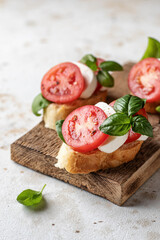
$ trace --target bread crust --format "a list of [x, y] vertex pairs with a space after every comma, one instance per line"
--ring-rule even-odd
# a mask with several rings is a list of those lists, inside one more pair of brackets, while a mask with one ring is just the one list
[[79, 107], [86, 105], [93, 105], [101, 101], [105, 102], [106, 100], [107, 95], [107, 91], [97, 91], [97, 92], [93, 94], [90, 98], [86, 99], [80, 99], [80, 98], [70, 103], [66, 104], [60, 104], [52, 103], [50, 104], [44, 109], [43, 114], [43, 118], [45, 125], [46, 129], [47, 128], [55, 129], [55, 125], [58, 120], [60, 120], [64, 119], [74, 110]]
[[88, 173], [97, 171], [101, 169], [113, 168], [130, 161], [134, 159], [136, 155], [139, 151], [143, 142], [144, 141], [135, 141], [127, 144], [123, 144], [120, 148], [115, 151], [111, 153], [105, 153], [97, 149], [89, 152], [87, 153], [82, 153], [75, 151], [69, 147], [69, 146], [64, 143], [62, 145], [57, 156], [58, 162], [55, 166], [61, 168], [65, 168], [69, 173], [76, 174], [86, 174]]
[[146, 102], [146, 103], [144, 107], [145, 108], [146, 112], [151, 113], [159, 113], [156, 111], [156, 107], [160, 105], [160, 101], [156, 101], [158, 102], [153, 102], [149, 103], [151, 102]]

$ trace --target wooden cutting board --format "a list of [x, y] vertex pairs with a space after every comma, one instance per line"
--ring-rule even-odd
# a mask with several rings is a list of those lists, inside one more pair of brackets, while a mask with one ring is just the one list
[[[11, 159], [16, 162], [31, 169], [56, 178], [92, 193], [98, 195], [107, 199], [118, 205], [122, 205], [153, 173], [160, 168], [160, 120], [158, 116], [154, 115], [150, 115], [150, 120], [154, 128], [154, 138], [150, 138], [146, 141], [143, 144], [140, 151], [134, 160], [128, 163], [122, 165], [116, 168], [83, 175], [78, 174], [74, 175], [69, 173], [64, 170], [55, 167], [54, 165], [57, 161], [56, 156], [62, 143], [54, 130], [45, 128], [43, 121], [41, 122], [26, 134], [14, 142], [11, 146]], [[129, 91], [126, 82], [128, 72], [132, 64], [129, 63], [124, 66], [125, 71], [114, 74], [115, 76], [115, 87], [109, 90], [108, 100], [110, 101], [128, 93]]]

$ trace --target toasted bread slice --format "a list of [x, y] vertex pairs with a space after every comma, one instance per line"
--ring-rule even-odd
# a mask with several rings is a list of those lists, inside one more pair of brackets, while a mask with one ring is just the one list
[[80, 99], [80, 98], [75, 101], [71, 102], [73, 103], [64, 104], [60, 104], [52, 103], [47, 106], [44, 110], [43, 114], [43, 118], [45, 125], [46, 129], [47, 128], [55, 129], [55, 125], [58, 120], [64, 119], [74, 110], [79, 107], [86, 105], [93, 105], [101, 101], [105, 102], [106, 100], [107, 95], [107, 91], [97, 91], [97, 92], [93, 94], [90, 98], [86, 99]]
[[146, 112], [151, 113], [159, 113], [156, 111], [156, 107], [160, 105], [160, 101], [156, 101], [158, 102], [151, 102], [153, 103], [146, 102], [145, 107], [144, 107], [146, 111]]
[[57, 157], [58, 161], [56, 165], [54, 166], [61, 168], [65, 168], [69, 173], [76, 174], [86, 174], [88, 173], [97, 171], [101, 169], [104, 169], [116, 167], [122, 164], [130, 161], [134, 159], [136, 155], [139, 151], [143, 141], [135, 141], [127, 144], [123, 144], [120, 148], [115, 151], [111, 153], [106, 153], [101, 151], [97, 149], [89, 152], [87, 153], [82, 153], [75, 151], [69, 147], [69, 146], [64, 143], [62, 145], [60, 149]]

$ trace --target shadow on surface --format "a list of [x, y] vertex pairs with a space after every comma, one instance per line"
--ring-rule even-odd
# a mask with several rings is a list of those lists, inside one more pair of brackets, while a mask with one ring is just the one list
[[41, 202], [38, 204], [31, 206], [27, 206], [27, 210], [35, 212], [39, 212], [47, 209], [48, 208], [48, 204], [46, 200], [44, 199], [46, 198], [42, 198]]

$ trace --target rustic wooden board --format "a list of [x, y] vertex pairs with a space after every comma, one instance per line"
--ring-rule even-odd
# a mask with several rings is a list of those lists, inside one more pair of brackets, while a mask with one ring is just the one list
[[[150, 138], [146, 141], [143, 144], [140, 151], [134, 160], [117, 168], [97, 172], [84, 175], [76, 174], [77, 175], [70, 174], [64, 170], [56, 168], [54, 165], [57, 161], [55, 158], [61, 145], [61, 140], [57, 137], [57, 133], [53, 130], [45, 128], [43, 122], [40, 123], [30, 131], [12, 144], [11, 147], [11, 159], [16, 162], [22, 165], [45, 174], [56, 178], [90, 192], [105, 198], [116, 204], [121, 205], [160, 167], [160, 126], [159, 117], [153, 114], [150, 119], [154, 128], [154, 138]], [[132, 64], [128, 64], [124, 66], [125, 70], [124, 72], [115, 74], [116, 82], [115, 87], [109, 91], [109, 101], [128, 93], [129, 91], [127, 87], [126, 80], [127, 74]]]
[[160, 166], [160, 158], [157, 157], [160, 155], [160, 123], [154, 127], [154, 138], [151, 138], [144, 142], [140, 151], [135, 160], [116, 168], [104, 171], [100, 171], [84, 175], [77, 174], [75, 175], [67, 173], [66, 171], [55, 167], [54, 165], [57, 161], [55, 157], [57, 154], [62, 142], [57, 136], [56, 131], [50, 129], [46, 129], [43, 122], [41, 122], [29, 132], [16, 141], [11, 145], [11, 159], [20, 164], [42, 173], [59, 179], [86, 190], [90, 192], [103, 197], [121, 206]]

